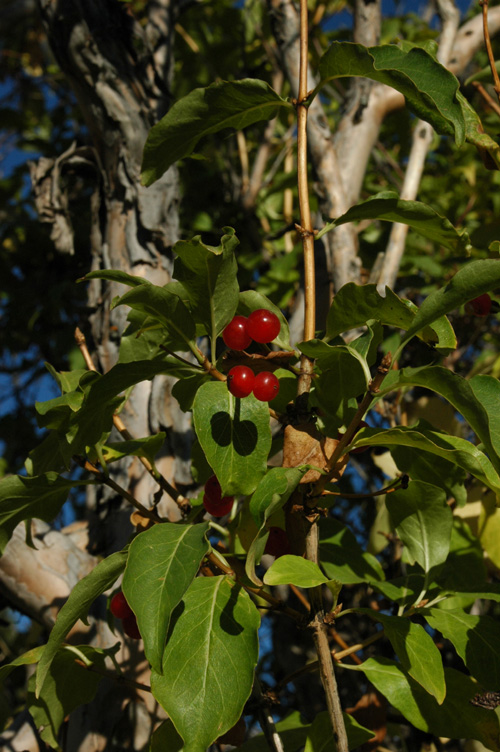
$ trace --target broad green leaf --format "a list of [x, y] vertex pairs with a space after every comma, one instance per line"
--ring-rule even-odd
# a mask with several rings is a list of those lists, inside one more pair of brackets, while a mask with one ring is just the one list
[[500, 479], [492, 464], [485, 454], [465, 439], [418, 427], [399, 427], [397, 428], [384, 430], [364, 428], [356, 434], [351, 447], [379, 445], [390, 447], [395, 446], [406, 446], [440, 456], [457, 465], [473, 475], [494, 491], [500, 496]]
[[160, 432], [149, 437], [138, 439], [134, 439], [117, 442], [108, 442], [102, 448], [103, 455], [107, 463], [115, 461], [127, 456], [137, 456], [147, 458], [153, 465], [156, 456], [160, 450], [166, 438], [165, 432]]
[[202, 384], [210, 382], [212, 378], [207, 372], [198, 370], [198, 371], [182, 377], [173, 386], [171, 392], [172, 396], [178, 401], [180, 408], [184, 413], [192, 410], [193, 403], [197, 393]]
[[161, 675], [162, 669], [162, 659], [166, 637], [172, 613], [195, 578], [202, 560], [210, 547], [205, 535], [208, 529], [208, 523], [192, 525], [182, 525], [171, 523], [165, 523], [153, 527], [137, 536], [131, 544], [122, 585], [126, 600], [136, 615], [140, 632], [144, 642], [145, 654], [153, 669]]
[[500, 622], [488, 615], [480, 616], [465, 613], [463, 610], [452, 610], [430, 609], [428, 612], [424, 610], [423, 614], [431, 627], [438, 630], [447, 639], [451, 641], [470, 672], [486, 690], [496, 691], [500, 683], [500, 646], [499, 642]]
[[183, 741], [173, 725], [172, 721], [169, 719], [165, 721], [156, 729], [151, 738], [149, 752], [183, 752]]
[[370, 581], [370, 586], [389, 599], [400, 605], [406, 606], [414, 603], [424, 587], [424, 576], [420, 573], [416, 574], [412, 574], [389, 581]]
[[173, 341], [169, 343], [173, 349], [191, 349], [195, 348], [196, 330], [195, 323], [189, 310], [180, 298], [168, 286], [162, 287], [149, 284], [137, 286], [113, 302], [113, 307], [121, 305], [127, 305], [141, 313], [146, 314], [156, 322], [164, 326]]
[[396, 532], [407, 548], [413, 560], [417, 562], [427, 574], [444, 563], [449, 553], [452, 524], [452, 513], [450, 508], [446, 503], [446, 495], [443, 490], [422, 481], [411, 481], [407, 490], [399, 490], [387, 496], [386, 502], [392, 521], [396, 528]]
[[56, 398], [42, 402], [36, 402], [35, 406], [37, 413], [37, 422], [40, 428], [57, 429], [67, 423], [72, 413], [78, 411], [84, 399], [84, 395], [82, 391], [73, 391]]
[[96, 599], [114, 584], [125, 567], [129, 550], [125, 549], [110, 555], [104, 559], [87, 575], [75, 585], [65, 603], [60, 610], [37, 669], [36, 682], [36, 693], [38, 697], [52, 662], [64, 639], [78, 619], [86, 620], [90, 606]]
[[78, 486], [95, 484], [95, 481], [82, 479], [74, 481], [69, 480], [60, 476], [55, 472], [48, 472], [39, 476], [30, 477], [20, 476], [6, 476], [0, 482], [0, 556], [9, 540], [14, 529], [18, 523], [31, 518], [37, 518], [50, 523], [57, 515], [66, 500], [70, 490]]
[[473, 380], [469, 381], [457, 374], [441, 366], [424, 366], [416, 368], [405, 368], [398, 371], [390, 371], [385, 378], [380, 390], [381, 395], [405, 386], [420, 386], [431, 390], [441, 395], [461, 413], [484, 446], [489, 457], [496, 470], [500, 473], [500, 460], [490, 437], [490, 433], [493, 428], [500, 450], [500, 420], [494, 408], [500, 398], [500, 386], [499, 381], [488, 376], [475, 377], [481, 399], [477, 396], [473, 386]]
[[199, 235], [188, 241], [178, 241], [173, 249], [177, 256], [174, 266], [174, 277], [183, 287], [190, 304], [190, 308], [196, 321], [204, 326], [206, 333], [214, 343], [216, 338], [230, 321], [235, 313], [238, 304], [239, 288], [237, 278], [237, 266], [234, 250], [239, 243], [232, 228], [224, 228], [225, 232], [218, 247], [209, 246], [202, 242]]
[[[98, 685], [102, 678], [98, 673], [91, 672], [74, 662], [77, 657], [74, 652], [64, 649], [58, 651], [50, 665], [38, 697], [34, 693], [36, 675], [31, 677], [28, 686], [27, 706], [40, 733], [41, 738], [53, 749], [59, 750], [58, 740], [58, 732], [65, 718], [78, 706], [89, 702], [94, 698]], [[100, 668], [104, 668], [105, 651], [87, 646], [78, 646], [78, 650], [89, 660]]]
[[289, 351], [293, 349], [290, 345], [290, 336], [288, 323], [280, 309], [265, 296], [254, 290], [247, 290], [249, 291], [240, 292], [237, 313], [241, 315], [248, 316], [252, 311], [260, 309], [266, 309], [271, 311], [277, 316], [280, 321], [281, 327], [280, 332], [273, 342], [281, 349]]
[[277, 559], [266, 572], [264, 576], [264, 583], [271, 586], [285, 584], [293, 584], [302, 588], [312, 588], [328, 582], [328, 578], [323, 574], [317, 564], [299, 556], [291, 555], [283, 555]]
[[368, 581], [376, 581], [385, 579], [382, 567], [376, 558], [363, 550], [350, 530], [341, 522], [333, 518], [322, 518], [319, 523], [319, 549], [321, 564], [328, 578], [336, 580], [345, 584], [351, 584]]
[[204, 752], [213, 741], [235, 725], [251, 692], [255, 667], [258, 659], [258, 630], [260, 619], [257, 609], [245, 592], [226, 577], [196, 578], [174, 613], [163, 658], [163, 676], [152, 670], [151, 682], [153, 694], [168, 714], [184, 741], [184, 752]]
[[465, 123], [462, 108], [457, 98], [459, 83], [455, 76], [434, 59], [428, 52], [417, 46], [406, 51], [395, 45], [384, 45], [367, 48], [359, 44], [344, 42], [334, 42], [322, 56], [319, 66], [321, 80], [313, 93], [313, 97], [328, 81], [336, 78], [358, 76], [369, 78], [392, 87], [404, 95], [408, 108], [417, 115], [431, 124], [438, 133], [453, 136], [458, 147], [463, 144], [465, 137]]
[[223, 495], [251, 494], [266, 471], [266, 464], [271, 444], [268, 404], [259, 401], [252, 395], [242, 399], [235, 398], [229, 391], [225, 383], [211, 382], [200, 386], [193, 404], [193, 418], [198, 439], [205, 453], [206, 457], [221, 485]]
[[150, 130], [145, 146], [142, 169], [142, 181], [144, 185], [149, 186], [161, 177], [168, 168], [177, 161], [191, 154], [202, 137], [226, 128], [240, 130], [261, 120], [270, 120], [281, 106], [291, 110], [291, 105], [274, 91], [266, 82], [255, 79], [244, 79], [237, 81], [221, 81], [204, 88], [196, 89], [175, 103], [161, 121]]
[[478, 524], [478, 536], [482, 547], [493, 564], [500, 570], [500, 509], [496, 505], [496, 499], [492, 493], [483, 493], [481, 488], [482, 497], [482, 501]]
[[66, 371], [58, 372], [50, 363], [45, 362], [45, 367], [52, 376], [60, 388], [62, 394], [64, 394], [75, 391], [78, 387], [82, 376], [87, 373], [87, 369], [77, 369], [70, 371]]
[[498, 716], [490, 711], [472, 705], [469, 701], [478, 693], [479, 687], [472, 679], [463, 673], [450, 668], [445, 669], [446, 697], [441, 705], [415, 681], [405, 673], [400, 665], [386, 658], [381, 657], [367, 659], [359, 668], [369, 680], [407, 720], [417, 728], [437, 736], [460, 739], [478, 739], [489, 749], [499, 751], [500, 725]]
[[9, 663], [5, 664], [0, 667], [0, 684], [1, 686], [13, 670], [19, 666], [30, 665], [38, 663], [46, 647], [44, 644], [30, 650], [13, 660]]
[[463, 469], [443, 458], [426, 452], [416, 452], [410, 447], [397, 446], [391, 448], [391, 453], [398, 468], [401, 472], [407, 474], [414, 480], [422, 480], [443, 489], [449, 497], [455, 498], [456, 503], [460, 506], [466, 503], [467, 493], [464, 484], [466, 473]]
[[492, 376], [484, 374], [478, 374], [470, 379], [468, 383], [474, 395], [476, 402], [479, 406], [476, 411], [481, 417], [485, 413], [488, 421], [489, 435], [485, 440], [484, 433], [479, 433], [478, 428], [470, 422], [469, 418], [465, 416], [470, 425], [486, 448], [491, 458], [493, 465], [500, 455], [500, 417], [498, 409], [500, 398], [500, 381]]
[[440, 215], [430, 205], [417, 201], [411, 201], [400, 199], [397, 193], [388, 191], [377, 194], [353, 207], [340, 217], [326, 224], [324, 228], [318, 233], [318, 238], [335, 227], [348, 222], [369, 219], [375, 219], [405, 224], [416, 230], [420, 234], [434, 242], [446, 247], [456, 253], [463, 255], [471, 248], [470, 241], [467, 231], [457, 231], [447, 218]]
[[261, 527], [266, 521], [273, 514], [284, 505], [298, 485], [306, 470], [303, 468], [293, 468], [275, 467], [269, 469], [265, 476], [259, 483], [251, 498], [249, 507], [253, 518], [257, 526]]
[[[337, 752], [337, 746], [333, 732], [330, 718], [328, 712], [325, 711], [318, 714], [311, 725], [307, 737], [304, 752]], [[350, 714], [345, 713], [343, 714], [349, 746], [349, 750], [353, 750], [359, 747], [374, 737], [374, 733], [360, 725]]]
[[248, 551], [245, 566], [246, 574], [253, 583], [259, 586], [263, 584], [255, 572], [255, 566], [260, 563], [265, 548], [269, 533], [266, 523], [274, 513], [282, 508], [298, 485], [307, 468], [290, 468], [276, 467], [270, 469], [262, 479], [250, 500], [249, 510], [259, 530]]
[[101, 279], [126, 285], [130, 287], [136, 287], [144, 284], [147, 285], [152, 285], [149, 281], [142, 277], [134, 275], [131, 275], [123, 271], [114, 269], [107, 269], [105, 270], [96, 270], [85, 275], [80, 281], [86, 281], [94, 279]]
[[482, 259], [469, 262], [461, 268], [445, 286], [430, 294], [422, 303], [417, 314], [403, 339], [400, 349], [414, 336], [438, 319], [468, 301], [496, 288], [500, 283], [500, 260], [492, 259]]
[[390, 641], [395, 652], [404, 670], [428, 692], [435, 697], [438, 703], [442, 704], [446, 694], [446, 688], [442, 658], [439, 651], [431, 637], [420, 624], [414, 623], [410, 619], [399, 616], [389, 616], [381, 613], [371, 612], [371, 616], [383, 625], [385, 634]]
[[[345, 331], [364, 325], [369, 321], [374, 320], [381, 324], [393, 326], [405, 330], [413, 326], [416, 308], [408, 301], [402, 300], [386, 286], [385, 297], [380, 296], [375, 284], [361, 286], [354, 283], [348, 283], [341, 288], [334, 298], [327, 316], [326, 336], [330, 341]], [[442, 320], [443, 325], [440, 330], [434, 330], [430, 327], [425, 329], [419, 336], [423, 341], [448, 349], [456, 346], [456, 341], [448, 321]]]
[[[444, 566], [439, 572], [436, 581], [444, 591], [450, 593], [452, 597], [438, 604], [440, 608], [470, 607], [476, 598], [487, 597], [478, 594], [482, 591], [492, 590], [492, 598], [495, 599], [495, 584], [486, 583], [487, 575], [483, 551], [479, 540], [472, 533], [468, 524], [461, 518], [454, 516], [450, 546], [450, 551]], [[500, 586], [497, 591], [500, 595]]]
[[480, 152], [486, 152], [491, 158], [491, 165], [482, 157], [490, 170], [496, 164], [496, 169], [500, 169], [500, 148], [497, 142], [489, 134], [485, 133], [480, 119], [478, 115], [464, 96], [459, 91], [458, 98], [464, 116], [465, 126], [466, 140], [476, 146]]
[[366, 391], [371, 377], [370, 370], [366, 361], [355, 349], [346, 345], [330, 345], [320, 340], [315, 339], [307, 342], [298, 343], [298, 348], [305, 354], [316, 361], [316, 365], [322, 372], [315, 381], [315, 385], [321, 405], [331, 413], [335, 413], [341, 401], [345, 401], [352, 397], [357, 397]]

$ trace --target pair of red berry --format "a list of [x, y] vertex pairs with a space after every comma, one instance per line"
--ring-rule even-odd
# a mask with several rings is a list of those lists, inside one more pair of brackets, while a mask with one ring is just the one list
[[212, 475], [207, 481], [204, 488], [203, 504], [207, 512], [215, 517], [223, 517], [231, 511], [235, 497], [230, 496], [226, 497], [222, 497], [222, 492], [220, 484], [216, 476]]
[[120, 591], [112, 597], [110, 604], [110, 610], [114, 617], [122, 620], [123, 628], [125, 634], [134, 639], [141, 639], [141, 635], [138, 628], [136, 616], [130, 607], [122, 591]]
[[252, 312], [248, 318], [241, 315], [236, 315], [223, 331], [222, 336], [226, 346], [234, 350], [244, 350], [251, 344], [252, 340], [262, 344], [268, 343], [272, 341], [278, 336], [281, 326], [279, 319], [274, 313], [265, 309], [259, 309]]
[[[222, 336], [226, 345], [235, 350], [243, 350], [251, 344], [252, 340], [262, 344], [271, 342], [279, 333], [281, 326], [278, 317], [273, 313], [265, 309], [259, 309], [252, 312], [248, 318], [240, 315], [234, 317], [224, 330]], [[249, 366], [238, 365], [233, 367], [228, 374], [227, 381], [229, 392], [240, 399], [249, 396], [252, 392], [259, 401], [268, 402], [275, 398], [279, 391], [279, 381], [273, 372], [263, 371], [255, 375]]]

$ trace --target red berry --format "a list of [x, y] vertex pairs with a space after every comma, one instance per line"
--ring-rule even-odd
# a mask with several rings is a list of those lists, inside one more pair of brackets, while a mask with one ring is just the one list
[[269, 534], [265, 548], [264, 553], [274, 556], [277, 558], [290, 553], [290, 544], [286, 532], [282, 528], [275, 526], [269, 528]]
[[470, 315], [474, 315], [480, 317], [486, 317], [490, 312], [492, 304], [492, 301], [489, 295], [485, 293], [472, 300], [465, 304], [465, 311]]
[[252, 312], [249, 316], [247, 321], [246, 330], [250, 337], [257, 342], [262, 343], [269, 343], [277, 337], [280, 331], [281, 325], [277, 316], [273, 313], [265, 309], [259, 309]]
[[278, 378], [271, 372], [262, 371], [256, 375], [254, 383], [253, 392], [254, 395], [259, 401], [268, 402], [275, 398], [278, 395], [280, 386]]
[[141, 639], [141, 635], [138, 628], [136, 616], [133, 614], [131, 616], [124, 618], [122, 623], [125, 634], [134, 639]]
[[234, 501], [234, 497], [222, 497], [222, 492], [220, 484], [215, 475], [209, 478], [205, 485], [203, 503], [206, 510], [210, 514], [216, 517], [220, 517], [224, 516], [230, 512]]
[[238, 314], [232, 320], [224, 329], [222, 335], [225, 345], [232, 349], [241, 351], [246, 349], [251, 343], [252, 339], [246, 330], [247, 318]]
[[240, 365], [238, 366], [234, 366], [229, 372], [227, 378], [228, 391], [236, 397], [242, 398], [247, 396], [252, 392], [254, 384], [255, 378], [253, 371], [249, 367]]
[[110, 610], [114, 617], [122, 619], [128, 618], [134, 616], [133, 612], [128, 603], [122, 591], [120, 591], [113, 596], [110, 603]]

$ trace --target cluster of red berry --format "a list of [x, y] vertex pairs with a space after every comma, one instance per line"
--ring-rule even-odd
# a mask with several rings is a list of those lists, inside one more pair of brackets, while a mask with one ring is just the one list
[[[240, 315], [235, 316], [223, 331], [222, 336], [227, 347], [236, 350], [245, 350], [253, 341], [263, 344], [271, 342], [279, 333], [281, 326], [278, 317], [273, 313], [265, 309], [259, 309], [252, 312], [248, 318]], [[279, 381], [273, 372], [263, 371], [255, 375], [249, 366], [238, 365], [230, 369], [227, 379], [228, 389], [233, 396], [241, 398], [249, 396], [252, 392], [259, 401], [268, 402], [275, 398], [279, 391]]]
[[134, 639], [141, 639], [141, 635], [138, 628], [136, 616], [130, 607], [122, 591], [120, 591], [112, 597], [110, 604], [110, 610], [114, 617], [122, 620], [123, 628], [125, 634]]

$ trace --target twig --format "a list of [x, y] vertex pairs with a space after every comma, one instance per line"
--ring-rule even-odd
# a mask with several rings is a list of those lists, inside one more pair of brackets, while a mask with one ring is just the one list
[[262, 588], [252, 587], [246, 585], [239, 580], [235, 571], [225, 564], [221, 559], [212, 552], [205, 557], [212, 566], [228, 576], [230, 576], [248, 592], [266, 601], [274, 608], [287, 615], [299, 623], [303, 623], [305, 617], [297, 611], [287, 606], [280, 600], [276, 598]]
[[[329, 474], [333, 471], [344, 450], [351, 442], [363, 417], [368, 409], [373, 399], [380, 389], [382, 383], [390, 368], [392, 357], [390, 352], [383, 357], [376, 374], [370, 382], [366, 393], [345, 433], [343, 434], [329, 460], [326, 469]], [[311, 498], [322, 494], [326, 483], [330, 481], [328, 474], [320, 478], [315, 487], [315, 492]]]
[[141, 514], [156, 523], [160, 523], [164, 521], [156, 512], [145, 507], [129, 492], [118, 484], [108, 476], [103, 473], [89, 461], [81, 457], [74, 456], [73, 458], [81, 467], [95, 476], [98, 481], [108, 486], [134, 506]]
[[[162, 490], [172, 498], [185, 515], [189, 511], [190, 507], [189, 500], [173, 487], [150, 462], [146, 457], [138, 457], [139, 460], [156, 481]], [[85, 337], [78, 327], [75, 330], [75, 339], [84, 359], [86, 365], [89, 370], [97, 372], [96, 368], [88, 350]], [[127, 442], [135, 438], [129, 432], [120, 416], [116, 414], [113, 417], [113, 424], [118, 431]]]
[[490, 38], [488, 23], [488, 10], [489, 0], [479, 0], [479, 4], [482, 8], [484, 41], [494, 82], [494, 89], [500, 101], [500, 78], [495, 65], [495, 61]]
[[257, 712], [262, 730], [269, 748], [273, 752], [285, 752], [283, 744], [279, 735], [276, 729], [272, 715], [269, 711], [260, 683], [255, 675], [253, 693], [257, 701]]
[[[404, 475], [393, 481], [387, 486], [380, 489], [380, 490], [368, 493], [346, 493], [335, 491], [324, 490], [320, 495], [321, 496], [331, 495], [351, 499], [362, 499], [389, 494], [400, 489], [407, 490], [409, 479], [408, 475]], [[318, 496], [310, 497], [311, 498], [318, 498]]]
[[489, 94], [479, 81], [473, 81], [472, 84], [477, 90], [480, 95], [482, 96], [485, 101], [496, 113], [496, 114], [500, 116], [500, 107]]

